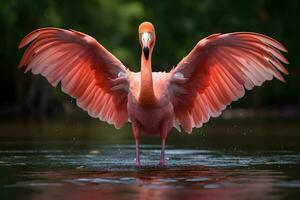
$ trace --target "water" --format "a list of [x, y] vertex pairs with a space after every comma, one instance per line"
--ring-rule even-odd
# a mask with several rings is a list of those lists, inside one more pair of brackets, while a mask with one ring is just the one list
[[0, 148], [0, 199], [40, 199], [44, 200], [51, 199], [73, 199], [77, 200], [90, 199], [201, 199], [295, 199], [300, 197], [300, 152], [296, 150], [232, 150], [216, 148], [217, 149], [186, 148], [168, 145], [166, 152], [166, 167], [158, 167], [160, 150], [158, 145], [141, 145], [141, 160], [143, 167], [137, 169], [134, 165], [135, 146], [130, 144], [111, 145], [94, 142], [87, 143], [81, 142], [2, 142]]
[[79, 119], [55, 122], [31, 123], [27, 122], [9, 123], [0, 123], [0, 200], [13, 199], [35, 199], [39, 200], [66, 199], [74, 200], [113, 199], [173, 199], [264, 199], [299, 199], [300, 193], [300, 124], [299, 120], [243, 120], [223, 121], [213, 120], [200, 129], [196, 129], [193, 134], [189, 135], [172, 131], [167, 139], [166, 162], [166, 167], [158, 167], [160, 153], [159, 138], [143, 137], [141, 141], [141, 162], [143, 167], [135, 168], [135, 148], [130, 126], [126, 126], [120, 130], [116, 130], [111, 126], [101, 123], [97, 120], [88, 120], [88, 122]]

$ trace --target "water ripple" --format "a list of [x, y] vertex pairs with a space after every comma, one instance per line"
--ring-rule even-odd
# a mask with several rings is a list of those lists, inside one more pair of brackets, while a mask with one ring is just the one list
[[[64, 167], [87, 168], [91, 169], [96, 168], [114, 169], [119, 168], [121, 171], [125, 166], [128, 171], [127, 167], [132, 166], [130, 169], [135, 171], [134, 164], [135, 149], [134, 145], [107, 145], [103, 146], [96, 146], [91, 149], [79, 149], [64, 151], [63, 149], [53, 150], [10, 150], [0, 151], [0, 166], [22, 165], [37, 166], [42, 166], [46, 164], [55, 167], [64, 166]], [[245, 167], [263, 165], [275, 165], [300, 164], [300, 158], [299, 153], [285, 151], [259, 152], [259, 154], [255, 153], [235, 152], [228, 152], [204, 150], [192, 149], [179, 149], [171, 148], [166, 150], [166, 159], [167, 167], [186, 166], [194, 166], [201, 165], [211, 167], [225, 167], [229, 168], [238, 167]], [[141, 152], [141, 161], [143, 166], [156, 166], [159, 161], [160, 151], [158, 146], [154, 145], [143, 145]]]

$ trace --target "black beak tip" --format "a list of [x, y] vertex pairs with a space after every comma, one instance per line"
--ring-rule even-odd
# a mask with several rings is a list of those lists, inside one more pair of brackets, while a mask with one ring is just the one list
[[149, 57], [149, 48], [148, 47], [144, 47], [143, 50], [144, 55], [146, 59], [147, 61]]

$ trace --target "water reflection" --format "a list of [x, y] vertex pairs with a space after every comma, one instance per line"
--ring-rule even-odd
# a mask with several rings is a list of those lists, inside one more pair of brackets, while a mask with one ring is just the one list
[[[167, 151], [167, 166], [163, 168], [157, 167], [159, 156], [159, 146], [144, 145], [142, 149], [142, 160], [144, 167], [138, 169], [134, 165], [134, 145], [96, 145], [85, 148], [79, 145], [75, 149], [63, 144], [52, 147], [22, 149], [0, 150], [0, 175], [7, 178], [0, 180], [0, 187], [7, 191], [11, 191], [10, 196], [20, 192], [24, 194], [24, 189], [28, 195], [23, 195], [23, 199], [73, 199], [77, 200], [88, 199], [190, 199], [250, 199], [280, 199], [287, 195], [293, 197], [299, 196], [300, 180], [300, 158], [299, 153], [292, 151], [285, 151], [237, 152], [203, 150], [199, 149], [180, 149], [170, 146]], [[7, 197], [0, 192], [1, 199]]]
[[24, 187], [34, 188], [35, 192], [34, 199], [58, 199], [58, 198], [79, 200], [88, 199], [184, 199], [248, 199], [249, 196], [254, 199], [258, 199], [265, 197], [264, 199], [273, 199], [281, 189], [274, 187], [275, 183], [286, 178], [284, 175], [276, 173], [270, 170], [257, 171], [255, 170], [237, 170], [224, 170], [207, 168], [202, 166], [194, 166], [192, 167], [180, 167], [173, 169], [158, 169], [150, 168], [129, 172], [124, 171], [120, 172], [104, 171], [84, 171], [77, 173], [69, 173], [69, 171], [53, 172], [42, 173], [34, 177], [43, 180], [38, 182], [32, 181], [26, 183], [22, 183]]

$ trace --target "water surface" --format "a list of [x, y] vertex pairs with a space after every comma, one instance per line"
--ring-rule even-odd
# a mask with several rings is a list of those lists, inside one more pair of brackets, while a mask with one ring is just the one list
[[142, 137], [141, 160], [143, 167], [139, 168], [134, 167], [135, 148], [130, 126], [126, 126], [120, 130], [116, 130], [111, 126], [101, 123], [97, 120], [68, 120], [55, 122], [47, 121], [40, 123], [28, 122], [0, 123], [0, 199], [36, 199], [40, 200], [65, 199], [75, 200], [112, 199], [175, 199], [298, 199], [300, 195], [300, 120], [266, 120], [262, 119], [252, 120], [212, 120], [200, 129], [195, 129], [193, 134], [189, 135], [172, 130], [167, 140], [166, 161], [166, 167], [158, 167], [160, 152], [159, 138]]
[[190, 148], [185, 148], [169, 145], [166, 153], [167, 163], [166, 167], [158, 167], [160, 150], [158, 145], [141, 145], [141, 160], [143, 167], [137, 169], [134, 165], [135, 146], [131, 144], [106, 145], [95, 142], [87, 144], [83, 142], [2, 142], [0, 149], [0, 199], [68, 199], [72, 200], [95, 199], [297, 199], [300, 195], [300, 152], [295, 150], [233, 150]]

